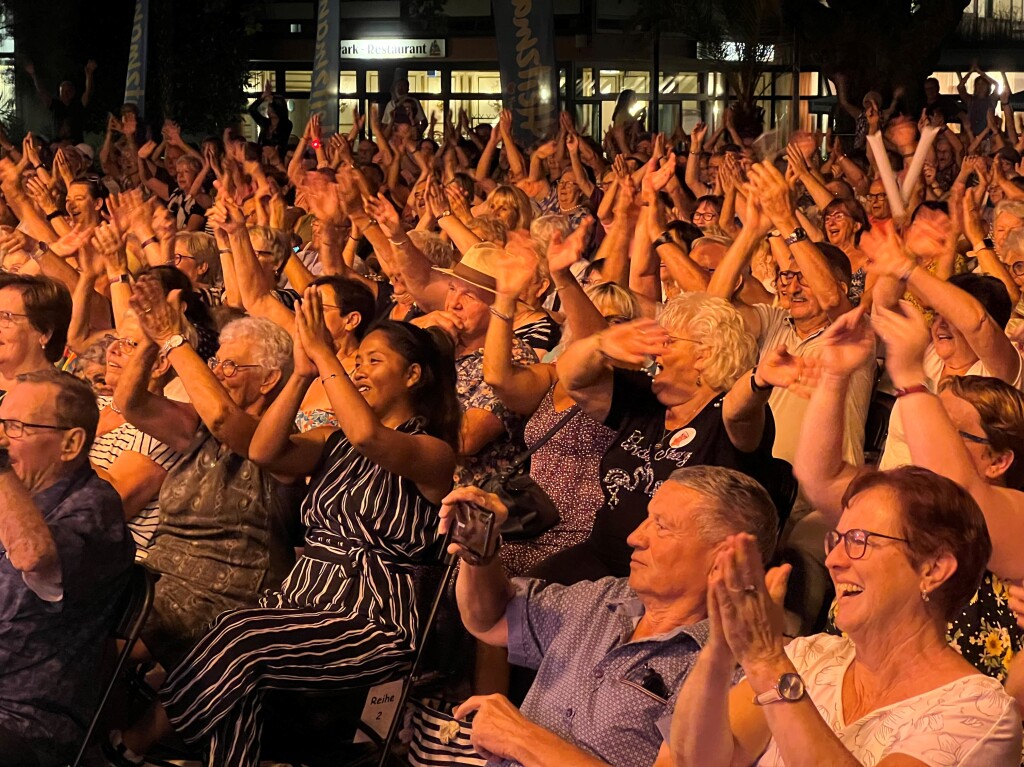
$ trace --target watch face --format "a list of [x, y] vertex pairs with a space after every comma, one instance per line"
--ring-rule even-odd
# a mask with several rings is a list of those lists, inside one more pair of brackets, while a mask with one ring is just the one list
[[798, 701], [804, 696], [805, 690], [803, 681], [799, 674], [793, 673], [786, 673], [781, 676], [778, 683], [777, 688], [779, 694], [784, 700], [791, 701]]

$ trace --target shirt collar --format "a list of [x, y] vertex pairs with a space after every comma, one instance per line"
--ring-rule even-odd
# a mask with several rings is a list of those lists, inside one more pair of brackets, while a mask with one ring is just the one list
[[81, 467], [71, 473], [60, 478], [53, 484], [33, 495], [33, 501], [45, 517], [47, 513], [60, 504], [72, 491], [76, 485], [84, 484], [94, 473], [89, 463], [85, 462]]
[[[806, 337], [802, 338], [797, 334], [797, 338], [800, 343], [808, 341], [815, 338], [826, 330], [832, 323], [830, 319], [822, 327]], [[788, 311], [784, 318], [784, 321], [796, 334], [795, 321]]]
[[[707, 618], [694, 624], [679, 626], [666, 632], [646, 638], [642, 641], [666, 642], [672, 640], [683, 634], [694, 640], [702, 649], [709, 639], [709, 622]], [[609, 600], [606, 604], [607, 609], [612, 613], [620, 616], [629, 622], [632, 632], [645, 612], [644, 606], [641, 600], [635, 596], [620, 600]]]

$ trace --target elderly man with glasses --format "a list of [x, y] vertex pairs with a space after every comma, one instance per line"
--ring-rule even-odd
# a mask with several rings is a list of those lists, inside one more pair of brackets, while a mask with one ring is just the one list
[[0, 498], [0, 680], [0, 766], [27, 767], [68, 763], [98, 702], [100, 659], [115, 621], [113, 611], [133, 560], [134, 546], [124, 521], [121, 501], [116, 491], [90, 468], [88, 453], [98, 425], [98, 408], [89, 385], [70, 375], [50, 369], [21, 375], [0, 405]]

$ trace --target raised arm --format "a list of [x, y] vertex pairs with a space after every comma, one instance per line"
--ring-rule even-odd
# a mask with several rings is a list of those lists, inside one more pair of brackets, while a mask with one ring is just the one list
[[[195, 413], [199, 416], [216, 439], [238, 454], [247, 457], [251, 440], [259, 421], [236, 404], [208, 366], [188, 342], [167, 351], [167, 358], [184, 385]], [[173, 335], [183, 334], [184, 322], [182, 312], [165, 298], [161, 287], [154, 277], [142, 276], [136, 284], [131, 303], [139, 318], [143, 332], [161, 349]], [[139, 427], [178, 450], [188, 446], [196, 429], [183, 429], [174, 423], [162, 421], [170, 409], [164, 405], [162, 413], [143, 412], [147, 419], [145, 424], [135, 420], [135, 408], [130, 421]], [[277, 387], [281, 371], [263, 370], [258, 390], [265, 395]], [[128, 419], [128, 411], [118, 402]]]
[[[4, 461], [0, 473], [0, 493], [4, 499], [4, 511], [0, 518], [0, 545], [6, 550], [6, 558], [12, 567], [21, 572], [28, 585], [33, 589], [33, 583], [46, 584], [62, 584], [61, 562], [55, 540], [31, 494], [10, 466], [7, 450], [3, 448]], [[80, 429], [75, 429], [80, 444], [84, 444], [84, 435]]]
[[804, 378], [813, 382], [793, 465], [793, 470], [803, 492], [816, 509], [820, 511], [830, 523], [837, 523], [842, 512], [842, 499], [847, 487], [860, 470], [843, 460], [843, 443], [845, 428], [847, 395], [852, 376], [875, 354], [874, 336], [863, 309], [858, 308], [840, 317], [822, 335], [823, 350], [820, 357], [820, 370], [816, 379], [811, 369]]
[[490, 385], [503, 404], [514, 412], [530, 416], [537, 408], [556, 379], [554, 366], [549, 364], [517, 365], [513, 363], [513, 323], [519, 296], [535, 275], [535, 264], [524, 258], [508, 254], [496, 276], [496, 296], [493, 304], [484, 347], [483, 366], [484, 382]]
[[707, 126], [700, 121], [694, 128], [691, 137], [685, 172], [685, 182], [696, 199], [708, 193], [708, 187], [699, 179], [700, 169], [700, 157], [703, 150], [703, 145], [707, 132]]
[[[981, 507], [992, 541], [992, 554], [988, 568], [1003, 579], [1017, 580], [1024, 578], [1024, 564], [1016, 543], [1024, 533], [1024, 494], [996, 486], [978, 472], [967, 450], [965, 441], [952, 422], [939, 397], [926, 391], [916, 391], [901, 398], [901, 409], [907, 443], [914, 463], [955, 481], [966, 489]], [[924, 356], [930, 337], [924, 317], [913, 307], [903, 301], [894, 311], [879, 306], [872, 317], [873, 325], [886, 344], [888, 370], [895, 386], [904, 389], [919, 386], [925, 381]], [[993, 468], [1007, 466], [1018, 458], [1010, 450], [1002, 453], [994, 453]]]
[[1002, 328], [998, 326], [979, 301], [965, 291], [946, 281], [938, 278], [921, 268], [904, 253], [901, 259], [898, 251], [893, 253], [883, 252], [885, 257], [875, 257], [870, 268], [878, 274], [899, 279], [906, 276], [906, 284], [922, 301], [962, 334], [973, 351], [993, 375], [1008, 383], [1014, 384], [1021, 372], [1021, 357]]
[[653, 319], [640, 319], [611, 327], [597, 334], [570, 344], [555, 365], [559, 381], [583, 410], [595, 420], [602, 422], [607, 418], [612, 403], [613, 367], [638, 369], [650, 362], [651, 358], [661, 354], [669, 340], [668, 332]]
[[[833, 319], [852, 308], [845, 291], [834, 275], [829, 263], [818, 248], [810, 239], [804, 238], [790, 244], [790, 249], [799, 269], [820, 304]], [[788, 186], [782, 174], [773, 166], [767, 163], [759, 163], [750, 169], [751, 182], [766, 213], [784, 238], [789, 238], [799, 228]]]

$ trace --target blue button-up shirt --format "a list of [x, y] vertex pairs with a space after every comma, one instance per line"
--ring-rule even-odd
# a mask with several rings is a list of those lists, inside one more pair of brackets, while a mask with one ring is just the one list
[[63, 596], [56, 602], [45, 601], [32, 590], [6, 556], [0, 557], [0, 725], [21, 735], [32, 745], [41, 764], [65, 763], [80, 740], [98, 699], [100, 661], [113, 627], [114, 610], [134, 557], [134, 545], [124, 521], [121, 501], [116, 491], [87, 465], [32, 496], [55, 541], [61, 566]]
[[566, 587], [529, 579], [516, 579], [517, 594], [507, 609], [510, 662], [539, 670], [521, 709], [524, 716], [569, 742], [616, 767], [653, 764], [664, 738], [658, 727], [669, 721], [679, 690], [707, 640], [709, 628], [707, 620], [634, 642], [631, 638], [645, 608], [623, 578], [607, 578], [594, 582], [583, 582]]

